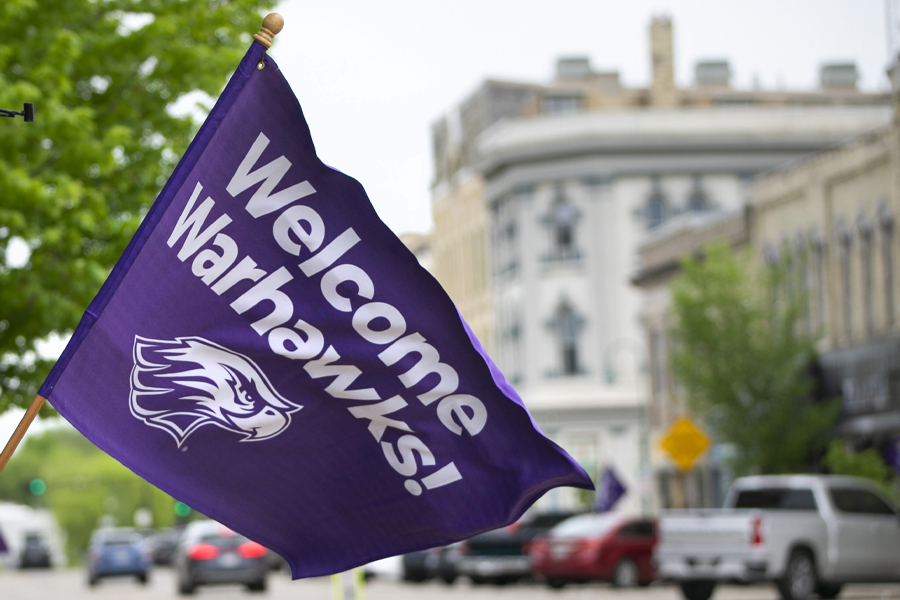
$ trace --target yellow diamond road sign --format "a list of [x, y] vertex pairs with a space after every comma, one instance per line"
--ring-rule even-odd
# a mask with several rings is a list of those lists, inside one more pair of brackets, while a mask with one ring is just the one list
[[675, 421], [662, 438], [660, 445], [680, 468], [686, 471], [693, 465], [696, 460], [710, 445], [710, 440], [691, 420], [685, 417], [681, 417]]

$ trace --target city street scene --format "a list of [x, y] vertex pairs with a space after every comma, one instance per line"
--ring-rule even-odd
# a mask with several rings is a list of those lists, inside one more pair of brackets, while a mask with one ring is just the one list
[[80, 0], [0, 1], [0, 569], [0, 599], [219, 598], [385, 599], [860, 600], [900, 599], [900, 177], [900, 0], [588, 1], [307, 3], [300, 0], [184, 0], [176, 3]]

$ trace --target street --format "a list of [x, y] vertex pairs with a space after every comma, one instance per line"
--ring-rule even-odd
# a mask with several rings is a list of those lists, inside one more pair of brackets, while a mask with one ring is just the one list
[[[506, 586], [473, 586], [464, 580], [451, 587], [438, 583], [410, 584], [384, 580], [372, 580], [366, 586], [366, 600], [410, 600], [424, 598], [431, 600], [462, 598], [469, 600], [485, 600], [497, 598], [518, 599], [535, 599], [586, 598], [634, 600], [682, 600], [678, 590], [674, 586], [660, 585], [626, 591], [616, 590], [605, 585], [571, 586], [559, 591], [531, 583]], [[57, 599], [76, 600], [105, 598], [151, 600], [177, 597], [173, 571], [159, 567], [153, 573], [149, 585], [141, 586], [132, 578], [104, 580], [96, 589], [88, 587], [84, 572], [79, 569], [44, 571], [27, 571], [7, 570], [0, 572], [0, 596], [5, 600], [34, 600]], [[270, 579], [268, 592], [261, 594], [250, 594], [238, 586], [199, 588], [197, 598], [242, 599], [258, 598], [304, 600], [333, 600], [330, 578], [291, 581], [285, 574], [274, 573]], [[777, 600], [777, 595], [772, 585], [743, 587], [725, 585], [717, 590], [713, 600]], [[840, 597], [849, 600], [875, 600], [900, 599], [900, 585], [852, 585], [846, 587]]]

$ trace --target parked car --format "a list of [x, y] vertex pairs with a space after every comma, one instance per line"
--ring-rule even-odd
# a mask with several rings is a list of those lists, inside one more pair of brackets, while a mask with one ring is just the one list
[[95, 531], [92, 535], [87, 553], [88, 584], [92, 586], [96, 586], [103, 577], [135, 576], [142, 585], [148, 583], [152, 563], [148, 549], [141, 534], [131, 528], [103, 528]]
[[567, 519], [533, 542], [530, 547], [533, 573], [547, 582], [549, 586], [558, 589], [572, 582], [583, 583], [596, 580], [612, 582], [614, 586], [624, 588], [650, 584], [655, 577], [652, 559], [656, 538], [654, 521], [645, 518], [606, 514], [586, 514]]
[[24, 542], [19, 557], [19, 565], [21, 569], [36, 568], [51, 568], [51, 554], [49, 545], [44, 536], [37, 532], [27, 532], [24, 537]]
[[404, 581], [418, 583], [437, 578], [450, 586], [455, 582], [459, 574], [457, 566], [460, 556], [460, 550], [462, 543], [458, 542], [447, 546], [438, 547], [427, 550], [408, 553], [402, 556], [402, 565], [401, 576]]
[[266, 590], [269, 565], [267, 558], [268, 550], [264, 547], [214, 521], [204, 520], [190, 523], [185, 529], [175, 553], [174, 563], [176, 568], [178, 592], [183, 595], [193, 594], [199, 585], [231, 584], [243, 584], [251, 592], [262, 592]]
[[180, 535], [178, 531], [174, 529], [165, 529], [152, 534], [147, 540], [152, 560], [155, 565], [171, 565], [175, 549], [177, 546]]
[[534, 538], [575, 514], [570, 512], [551, 512], [525, 516], [514, 524], [477, 535], [464, 542], [459, 549], [460, 556], [457, 565], [458, 573], [469, 577], [473, 584], [491, 583], [501, 585], [517, 581], [531, 576], [531, 562], [527, 548]]
[[816, 594], [820, 598], [831, 599], [837, 597], [846, 582], [900, 582], [900, 520], [895, 507], [868, 481], [854, 477], [795, 475], [749, 477], [736, 480], [726, 498], [724, 510], [666, 511], [659, 519], [659, 538], [655, 558], [660, 576], [678, 583], [687, 600], [708, 600], [719, 581], [774, 582], [784, 600], [806, 600]]

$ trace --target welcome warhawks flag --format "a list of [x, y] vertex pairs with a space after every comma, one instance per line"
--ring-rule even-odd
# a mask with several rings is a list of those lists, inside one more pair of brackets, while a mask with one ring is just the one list
[[338, 572], [386, 556], [446, 544], [515, 521], [539, 496], [556, 486], [593, 487], [587, 475], [567, 454], [538, 431], [518, 396], [489, 358], [444, 291], [378, 217], [359, 183], [319, 161], [301, 108], [280, 70], [255, 41], [112, 273], [91, 305], [40, 392], [79, 431], [130, 469], [174, 497], [285, 556], [295, 578]]

